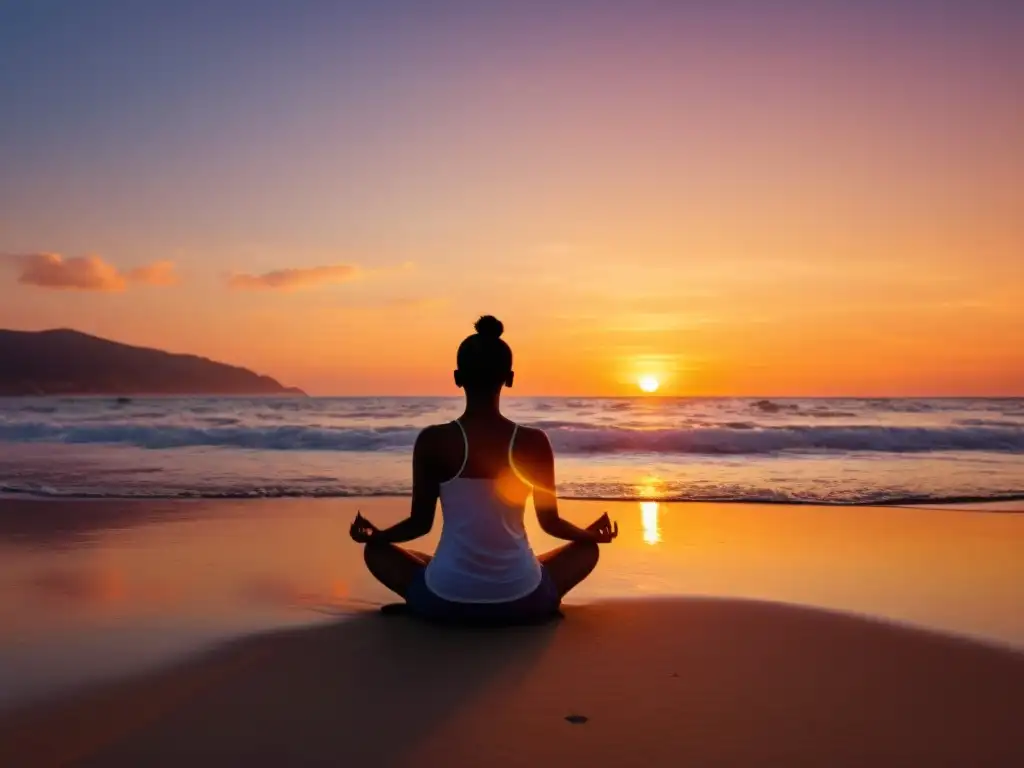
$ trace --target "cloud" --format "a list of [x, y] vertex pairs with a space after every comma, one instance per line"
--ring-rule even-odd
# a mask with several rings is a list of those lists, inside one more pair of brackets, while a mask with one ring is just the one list
[[126, 276], [129, 281], [134, 283], [157, 286], [170, 286], [178, 283], [178, 277], [175, 271], [175, 263], [168, 261], [160, 261], [131, 270]]
[[55, 253], [17, 254], [9, 258], [19, 271], [18, 280], [20, 284], [50, 289], [107, 292], [122, 292], [129, 283], [164, 286], [175, 284], [177, 280], [172, 262], [162, 261], [124, 272], [95, 255], [65, 258]]
[[276, 270], [257, 275], [240, 273], [231, 274], [227, 280], [228, 286], [233, 289], [250, 290], [291, 290], [314, 287], [320, 285], [353, 281], [360, 272], [356, 266], [339, 264], [334, 265]]
[[91, 291], [122, 291], [125, 287], [126, 281], [116, 268], [96, 256], [73, 257], [65, 259], [58, 254], [45, 253], [16, 256], [15, 260], [21, 270], [17, 281], [22, 284], [55, 289], [71, 289]]

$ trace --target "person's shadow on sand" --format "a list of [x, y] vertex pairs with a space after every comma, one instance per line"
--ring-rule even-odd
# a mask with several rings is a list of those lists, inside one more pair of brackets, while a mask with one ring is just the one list
[[438, 766], [481, 765], [782, 765], [791, 766], [1024, 765], [1024, 738], [1018, 724], [1024, 701], [1024, 655], [972, 642], [825, 611], [746, 601], [701, 599], [616, 601], [567, 609], [567, 620], [539, 626], [497, 630], [445, 628], [369, 613], [335, 624], [241, 641], [198, 660], [144, 679], [83, 696], [69, 705], [25, 713], [0, 724], [0, 765], [60, 764], [80, 759], [89, 766], [268, 765]]

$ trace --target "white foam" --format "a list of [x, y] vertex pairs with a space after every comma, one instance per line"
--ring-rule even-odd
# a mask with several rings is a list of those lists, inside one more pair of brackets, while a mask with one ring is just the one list
[[[743, 422], [729, 426], [668, 429], [625, 428], [564, 421], [541, 422], [557, 451], [568, 454], [658, 453], [663, 454], [771, 454], [783, 452], [878, 452], [901, 453], [952, 451], [1024, 452], [1024, 426], [966, 425], [935, 427], [864, 426], [860, 425], [759, 427]], [[151, 425], [120, 422], [101, 424], [64, 424], [38, 421], [0, 425], [0, 441], [45, 443], [129, 445], [149, 449], [167, 449], [204, 446], [279, 451], [297, 450], [350, 451], [376, 451], [407, 450], [412, 446], [420, 428], [411, 425], [364, 428], [291, 425], [275, 426], [203, 426]]]

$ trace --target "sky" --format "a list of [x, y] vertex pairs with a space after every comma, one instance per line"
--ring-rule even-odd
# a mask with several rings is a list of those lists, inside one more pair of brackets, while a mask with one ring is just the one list
[[59, 327], [244, 365], [316, 394], [453, 394], [454, 350], [480, 314], [497, 314], [516, 353], [517, 394], [635, 395], [639, 376], [654, 375], [671, 395], [1024, 395], [1024, 4], [1013, 2], [573, 2], [354, 2], [0, 0], [0, 327], [32, 330]]

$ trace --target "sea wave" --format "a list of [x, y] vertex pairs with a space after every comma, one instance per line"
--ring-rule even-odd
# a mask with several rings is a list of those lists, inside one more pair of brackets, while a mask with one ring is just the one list
[[[537, 423], [545, 428], [557, 452], [572, 455], [624, 454], [743, 455], [813, 452], [866, 452], [911, 453], [956, 451], [1013, 453], [1024, 452], [1024, 427], [1008, 423], [964, 424], [940, 427], [861, 425], [820, 426], [816, 425], [760, 426], [740, 421], [721, 426], [645, 429], [596, 425], [592, 423], [551, 420]], [[34, 421], [0, 424], [0, 441], [15, 443], [51, 443], [127, 445], [154, 450], [194, 447], [217, 447], [275, 451], [299, 450], [352, 452], [403, 451], [411, 449], [420, 428], [409, 425], [370, 427], [321, 427], [301, 425], [251, 426], [232, 424], [202, 426], [150, 425], [121, 422], [102, 424], [63, 424]]]
[[[635, 494], [635, 487], [625, 485], [614, 488], [597, 485], [571, 485], [558, 493], [560, 499], [615, 502], [704, 503], [860, 507], [875, 506], [923, 506], [982, 505], [1024, 501], [1024, 491], [1004, 491], [974, 494], [911, 494], [893, 489], [875, 489], [846, 494], [838, 493], [791, 492], [758, 488], [739, 488], [727, 493], [717, 490], [696, 490], [683, 494], [660, 496], [656, 498]], [[107, 488], [60, 488], [49, 485], [5, 483], [0, 485], [0, 496], [47, 499], [89, 499], [136, 500], [340, 498], [407, 497], [411, 495], [409, 487], [368, 487], [337, 485], [310, 486], [262, 485], [204, 488], [132, 488], [123, 486]], [[1012, 508], [999, 511], [1024, 513], [1020, 509]]]

